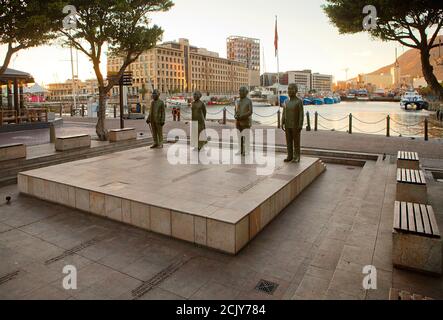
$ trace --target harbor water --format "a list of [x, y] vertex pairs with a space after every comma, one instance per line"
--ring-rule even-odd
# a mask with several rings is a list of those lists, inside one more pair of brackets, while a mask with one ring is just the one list
[[[353, 133], [362, 133], [386, 135], [387, 125], [387, 116], [389, 115], [391, 119], [390, 124], [391, 136], [420, 137], [424, 136], [424, 119], [429, 118], [429, 137], [443, 138], [443, 123], [435, 121], [435, 117], [430, 116], [434, 113], [425, 110], [421, 111], [406, 111], [400, 107], [399, 102], [343, 102], [333, 105], [305, 106], [305, 112], [309, 112], [312, 130], [314, 127], [314, 118], [315, 112], [318, 112], [318, 130], [330, 130], [347, 132], [349, 129], [349, 115], [352, 114], [352, 119]], [[272, 126], [277, 126], [278, 122], [277, 114], [279, 107], [260, 107], [256, 106], [254, 109], [253, 121], [258, 124]], [[222, 119], [224, 106], [208, 106], [208, 120], [218, 120]], [[234, 120], [234, 106], [227, 106], [227, 120]], [[185, 118], [188, 110], [183, 110]]]

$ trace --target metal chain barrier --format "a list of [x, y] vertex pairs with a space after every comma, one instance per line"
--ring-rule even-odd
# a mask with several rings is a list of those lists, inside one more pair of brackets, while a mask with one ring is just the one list
[[353, 126], [353, 129], [355, 129], [359, 132], [357, 133], [373, 134], [377, 134], [382, 132], [386, 132], [387, 128], [386, 127], [380, 130], [372, 132], [362, 130], [355, 126]]
[[338, 122], [348, 119], [349, 117], [348, 115], [340, 119], [329, 119], [325, 117], [321, 116], [323, 115], [318, 114], [319, 117], [327, 121], [334, 122]]
[[384, 118], [378, 121], [374, 122], [367, 122], [362, 120], [358, 118], [353, 115], [353, 119], [354, 119], [361, 123], [369, 125], [375, 125], [386, 121], [386, 118]]
[[413, 124], [402, 123], [395, 120], [391, 118], [390, 121], [391, 121], [396, 124], [400, 126], [408, 127], [412, 127], [416, 126], [423, 125], [424, 121], [421, 121], [417, 123]]
[[401, 136], [417, 136], [422, 135], [424, 134], [424, 130], [421, 130], [415, 133], [411, 133], [403, 134], [391, 128], [391, 130], [395, 133], [399, 134]]

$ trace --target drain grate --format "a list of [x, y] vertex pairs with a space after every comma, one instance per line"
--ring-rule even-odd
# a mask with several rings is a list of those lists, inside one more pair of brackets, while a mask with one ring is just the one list
[[7, 282], [12, 280], [16, 277], [17, 277], [20, 272], [20, 270], [16, 270], [18, 271], [15, 271], [6, 275], [0, 277], [0, 285], [1, 285]]
[[279, 284], [264, 280], [260, 280], [255, 289], [258, 291], [265, 293], [272, 296], [277, 289], [279, 285]]
[[185, 256], [180, 259], [169, 266], [160, 272], [152, 278], [141, 285], [132, 291], [133, 299], [134, 301], [142, 297], [160, 284], [167, 279], [176, 272], [183, 266], [189, 262], [193, 258]]
[[106, 238], [104, 237], [98, 237], [100, 238], [95, 238], [89, 241], [83, 243], [75, 247], [65, 251], [65, 252], [58, 256], [45, 261], [45, 265], [49, 265], [56, 262], [61, 260], [69, 256], [71, 256], [77, 253], [102, 241]]

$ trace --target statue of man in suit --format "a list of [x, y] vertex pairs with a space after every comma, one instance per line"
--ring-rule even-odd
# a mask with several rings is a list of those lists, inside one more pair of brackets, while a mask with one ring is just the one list
[[154, 144], [150, 147], [153, 149], [163, 148], [163, 127], [165, 124], [165, 119], [166, 107], [164, 102], [160, 98], [160, 94], [158, 90], [154, 90], [152, 94], [152, 99], [150, 112], [147, 120], [147, 124], [151, 126], [152, 133], [154, 141]]
[[282, 123], [282, 127], [286, 134], [287, 148], [288, 152], [288, 156], [285, 162], [291, 162], [291, 161], [296, 163], [300, 162], [301, 154], [301, 132], [303, 128], [304, 118], [304, 110], [303, 101], [297, 97], [298, 89], [297, 84], [290, 84], [288, 88], [289, 101], [287, 101], [283, 111]]
[[[241, 133], [245, 130], [250, 130], [252, 126], [253, 105], [251, 100], [247, 96], [249, 92], [246, 87], [241, 87], [239, 91], [240, 99], [236, 106], [235, 115], [236, 123], [236, 127]], [[240, 134], [240, 155], [245, 156], [247, 152], [246, 148], [249, 147], [249, 139], [246, 135]]]

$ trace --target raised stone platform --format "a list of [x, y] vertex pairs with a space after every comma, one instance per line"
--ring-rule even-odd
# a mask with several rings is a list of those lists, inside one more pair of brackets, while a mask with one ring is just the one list
[[307, 158], [303, 157], [300, 164], [285, 164], [283, 155], [276, 155], [276, 169], [271, 176], [258, 176], [256, 165], [171, 165], [167, 160], [168, 148], [152, 151], [144, 148], [89, 159], [40, 169], [18, 174], [19, 190], [23, 193], [42, 199], [71, 207], [148, 230], [232, 254], [236, 254], [263, 229], [289, 204], [327, 168], [318, 158]]

